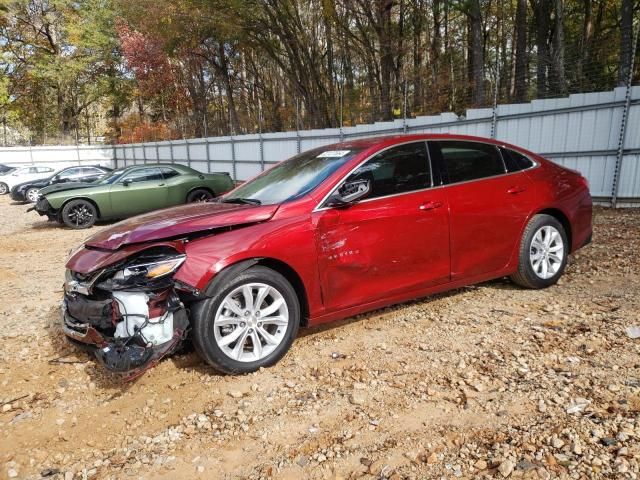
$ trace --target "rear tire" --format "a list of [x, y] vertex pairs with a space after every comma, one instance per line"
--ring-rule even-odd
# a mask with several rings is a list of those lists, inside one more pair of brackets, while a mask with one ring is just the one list
[[0, 195], [3, 195], [9, 193], [9, 189], [7, 184], [0, 182]]
[[273, 270], [262, 266], [253, 266], [219, 287], [212, 297], [202, 301], [191, 308], [194, 347], [204, 361], [218, 370], [227, 374], [249, 373], [276, 363], [286, 354], [298, 332], [300, 320], [300, 304], [294, 289], [284, 276]]
[[563, 273], [566, 266], [569, 250], [567, 235], [563, 226], [555, 217], [544, 214], [538, 214], [531, 219], [524, 230], [520, 245], [518, 269], [510, 278], [515, 283], [525, 288], [536, 289], [546, 288], [556, 283]]
[[214, 198], [214, 194], [210, 191], [206, 189], [199, 188], [190, 192], [187, 197], [187, 203], [204, 202]]
[[94, 225], [97, 219], [97, 209], [91, 202], [81, 199], [69, 201], [63, 208], [61, 214], [62, 222], [67, 226], [74, 229], [84, 229], [89, 228]]

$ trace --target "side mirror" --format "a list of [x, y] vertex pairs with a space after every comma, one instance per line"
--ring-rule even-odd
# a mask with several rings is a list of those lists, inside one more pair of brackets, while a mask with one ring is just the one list
[[130, 179], [126, 179], [122, 182], [123, 186], [127, 187], [133, 182]]
[[362, 179], [344, 183], [328, 198], [327, 206], [332, 207], [345, 207], [354, 203], [367, 195], [371, 190], [371, 182], [366, 179]]

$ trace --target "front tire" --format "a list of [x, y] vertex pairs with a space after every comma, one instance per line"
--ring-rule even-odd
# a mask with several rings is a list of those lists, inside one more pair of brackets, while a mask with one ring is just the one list
[[7, 184], [0, 182], [0, 195], [3, 195], [9, 193], [9, 189]]
[[300, 320], [300, 304], [294, 289], [284, 276], [273, 270], [262, 266], [255, 266], [248, 269], [218, 288], [212, 297], [202, 301], [192, 308], [193, 343], [196, 350], [207, 363], [222, 372], [230, 374], [249, 373], [276, 363], [286, 354], [298, 332]]
[[32, 203], [36, 203], [38, 199], [38, 195], [39, 189], [37, 188], [31, 187], [33, 188], [30, 188], [26, 191], [25, 196], [28, 201]]
[[187, 203], [201, 202], [205, 202], [215, 197], [214, 196], [213, 193], [206, 189], [200, 188], [192, 191], [188, 194], [187, 199]]
[[548, 287], [556, 283], [563, 273], [566, 266], [569, 250], [567, 235], [563, 226], [555, 217], [544, 214], [538, 214], [533, 217], [527, 225], [523, 234], [520, 246], [518, 271], [510, 277], [513, 282], [526, 288], [539, 289]]
[[84, 229], [89, 228], [94, 225], [97, 219], [97, 209], [91, 202], [81, 199], [69, 201], [63, 208], [61, 214], [62, 222], [67, 226], [74, 229]]

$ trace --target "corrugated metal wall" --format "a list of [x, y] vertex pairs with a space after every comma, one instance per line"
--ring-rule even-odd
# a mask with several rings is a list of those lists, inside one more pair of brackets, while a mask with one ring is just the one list
[[[465, 118], [449, 113], [352, 127], [236, 136], [115, 146], [115, 153], [118, 166], [147, 162], [165, 161], [188, 164], [202, 171], [227, 171], [240, 181], [250, 178], [269, 165], [311, 148], [348, 139], [387, 134], [408, 133], [456, 133], [489, 137], [494, 127], [496, 138], [542, 154], [558, 163], [582, 172], [589, 180], [593, 197], [604, 199], [612, 198], [616, 161], [626, 89], [621, 87], [612, 91], [570, 95], [565, 98], [535, 100], [530, 103], [498, 105], [495, 114], [491, 108], [467, 110]], [[620, 201], [640, 200], [640, 86], [631, 88], [631, 101], [628, 116], [626, 138], [620, 169], [618, 196]]]

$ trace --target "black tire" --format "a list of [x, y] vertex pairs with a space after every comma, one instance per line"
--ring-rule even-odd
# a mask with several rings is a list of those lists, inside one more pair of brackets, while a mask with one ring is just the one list
[[[34, 203], [37, 201], [37, 196], [40, 188], [32, 187], [25, 192], [25, 199], [30, 202]], [[32, 198], [35, 198], [36, 200], [32, 200]]]
[[4, 195], [9, 193], [9, 190], [8, 185], [2, 182], [0, 182], [0, 195]]
[[[297, 334], [300, 322], [300, 307], [299, 300], [294, 289], [284, 276], [273, 270], [262, 266], [253, 266], [238, 275], [219, 287], [213, 296], [194, 305], [191, 310], [191, 318], [194, 347], [204, 361], [223, 373], [232, 374], [238, 374], [254, 372], [262, 367], [267, 367], [275, 364], [286, 354]], [[283, 296], [289, 315], [289, 320], [283, 337], [279, 344], [271, 353], [257, 361], [241, 361], [233, 359], [223, 352], [215, 339], [214, 328], [214, 320], [216, 313], [227, 296], [239, 287], [251, 283], [262, 283], [274, 288]]]
[[[540, 289], [548, 287], [555, 284], [563, 274], [566, 266], [570, 247], [566, 232], [563, 226], [555, 217], [544, 214], [537, 214], [530, 220], [525, 229], [520, 243], [518, 269], [510, 278], [515, 283], [523, 287], [533, 289]], [[542, 278], [535, 270], [532, 264], [531, 256], [535, 250], [535, 246], [532, 246], [535, 235], [544, 227], [553, 227], [560, 235], [563, 247], [563, 254], [560, 262], [553, 262], [558, 264], [558, 270], [547, 278]]]
[[74, 229], [84, 229], [89, 228], [94, 225], [97, 219], [97, 210], [95, 206], [87, 200], [79, 199], [77, 200], [73, 200], [65, 204], [61, 212], [61, 221], [67, 226]]
[[201, 187], [190, 192], [187, 196], [187, 203], [202, 202], [209, 200], [214, 198], [214, 194], [210, 191]]

